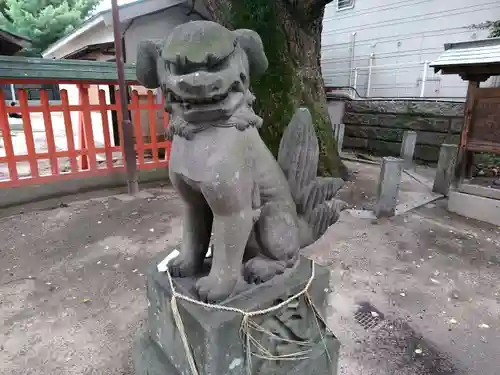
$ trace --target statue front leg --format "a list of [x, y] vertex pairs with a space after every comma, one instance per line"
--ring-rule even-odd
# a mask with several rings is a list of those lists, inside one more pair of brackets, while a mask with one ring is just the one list
[[252, 208], [251, 191], [251, 184], [232, 182], [228, 184], [221, 183], [210, 186], [205, 186], [202, 190], [214, 214], [214, 221], [213, 225], [214, 241], [213, 260], [209, 275], [199, 280], [196, 286], [200, 299], [209, 302], [221, 302], [237, 290], [238, 286], [244, 282], [242, 271], [243, 256], [254, 222], [254, 212]]
[[170, 178], [174, 186], [184, 202], [185, 206], [183, 220], [183, 233], [181, 246], [179, 255], [170, 262], [169, 269], [172, 276], [177, 277], [186, 277], [195, 275], [201, 272], [204, 259], [208, 250], [212, 229], [213, 215], [209, 206], [202, 194], [194, 189], [179, 176], [171, 172]]

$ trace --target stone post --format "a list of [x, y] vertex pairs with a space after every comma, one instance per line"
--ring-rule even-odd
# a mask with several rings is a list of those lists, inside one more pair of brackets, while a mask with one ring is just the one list
[[337, 147], [339, 154], [342, 150], [344, 135], [345, 129], [345, 125], [341, 123], [339, 124], [333, 124], [333, 131]]
[[404, 131], [401, 147], [400, 156], [404, 161], [404, 169], [410, 169], [413, 164], [414, 153], [417, 140], [417, 133], [414, 131]]
[[387, 217], [394, 216], [402, 174], [404, 160], [398, 158], [388, 157], [382, 158], [380, 175], [377, 194], [377, 202], [375, 208], [375, 215], [378, 217]]
[[458, 150], [458, 146], [454, 144], [442, 144], [440, 151], [436, 174], [433, 186], [433, 192], [444, 195], [444, 196], [448, 196], [449, 189], [453, 178], [454, 178], [454, 173], [456, 158]]

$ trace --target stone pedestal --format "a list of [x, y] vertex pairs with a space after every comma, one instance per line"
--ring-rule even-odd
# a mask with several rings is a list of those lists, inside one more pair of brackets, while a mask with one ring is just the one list
[[[262, 329], [250, 329], [250, 335], [268, 350], [267, 356], [275, 356], [273, 360], [252, 355], [251, 374], [260, 375], [319, 375], [336, 374], [340, 342], [326, 329], [322, 320], [318, 318], [303, 295], [277, 311], [250, 318]], [[177, 303], [184, 325], [186, 335], [199, 375], [248, 375], [247, 358], [241, 330], [242, 314], [210, 309], [178, 299]], [[134, 352], [136, 375], [192, 375], [178, 328], [175, 323], [170, 304], [172, 293], [166, 274], [156, 272], [156, 261], [150, 269], [147, 288], [148, 306], [148, 330], [136, 341]], [[246, 311], [256, 311], [276, 305], [303, 289], [311, 275], [311, 262], [303, 257], [297, 266], [267, 283], [252, 286], [246, 291], [225, 301], [224, 305], [230, 306]], [[329, 270], [315, 265], [315, 278], [309, 289], [309, 295], [319, 314], [326, 319], [325, 311], [329, 289]], [[193, 291], [195, 279], [174, 279], [175, 288], [179, 293], [196, 298]], [[275, 358], [296, 352], [297, 360], [286, 360]], [[255, 346], [251, 346], [252, 352], [262, 355]]]

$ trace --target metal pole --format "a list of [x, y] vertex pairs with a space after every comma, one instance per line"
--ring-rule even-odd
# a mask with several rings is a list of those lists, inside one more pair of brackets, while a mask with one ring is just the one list
[[358, 70], [356, 67], [354, 70], [354, 82], [353, 87], [354, 85], [354, 90], [353, 97], [356, 98], [357, 96], [357, 90], [358, 74]]
[[366, 96], [369, 97], [370, 97], [371, 92], [372, 78], [372, 70], [373, 66], [374, 54], [372, 53], [370, 54], [369, 63], [368, 76], [367, 91]]
[[139, 192], [137, 174], [136, 157], [134, 147], [133, 130], [129, 112], [128, 110], [127, 89], [124, 73], [124, 62], [122, 50], [122, 42], [119, 15], [119, 9], [117, 4], [117, 0], [111, 0], [112, 9], [112, 13], [115, 49], [117, 74], [120, 94], [120, 100], [123, 123], [122, 122], [123, 144], [127, 177], [128, 191], [130, 195], [134, 195]]
[[16, 94], [14, 84], [10, 84], [11, 95], [12, 99], [11, 101], [15, 102], [17, 100], [16, 98]]
[[429, 65], [428, 61], [425, 61], [424, 64], [424, 68], [423, 72], [421, 89], [420, 96], [421, 98], [425, 96], [425, 89], [427, 77], [428, 71], [428, 65]]

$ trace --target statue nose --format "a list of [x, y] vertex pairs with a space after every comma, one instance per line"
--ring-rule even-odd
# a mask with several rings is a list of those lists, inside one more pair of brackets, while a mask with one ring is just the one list
[[211, 94], [217, 93], [222, 87], [222, 79], [219, 77], [210, 77], [210, 75], [204, 74], [199, 72], [184, 76], [178, 81], [178, 85], [180, 89], [186, 93], [191, 95], [202, 96], [207, 96]]

